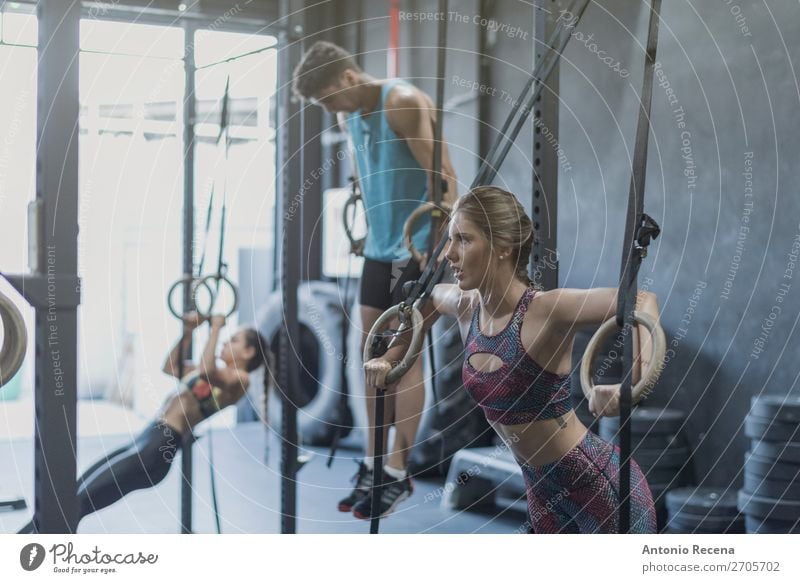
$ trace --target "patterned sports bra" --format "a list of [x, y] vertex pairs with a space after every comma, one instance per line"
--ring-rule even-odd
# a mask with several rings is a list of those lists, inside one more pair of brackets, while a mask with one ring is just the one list
[[220, 410], [218, 400], [222, 393], [221, 389], [212, 386], [204, 379], [200, 376], [199, 371], [195, 370], [186, 375], [181, 381], [183, 388], [189, 390], [196, 399], [204, 419], [206, 419]]
[[[509, 425], [527, 423], [534, 421], [556, 418], [572, 410], [569, 375], [557, 375], [546, 370], [529, 356], [521, 341], [522, 322], [529, 305], [536, 293], [536, 289], [528, 288], [519, 301], [506, 328], [495, 336], [485, 336], [479, 331], [480, 305], [474, 310], [466, 342], [462, 377], [464, 386], [481, 407], [489, 421]], [[501, 359], [503, 365], [495, 371], [479, 371], [468, 361], [474, 353], [488, 353]]]

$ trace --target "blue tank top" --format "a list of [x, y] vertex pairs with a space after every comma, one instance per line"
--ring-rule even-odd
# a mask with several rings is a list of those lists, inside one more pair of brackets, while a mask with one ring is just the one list
[[[364, 254], [366, 258], [387, 262], [406, 260], [411, 256], [402, 241], [404, 224], [411, 212], [427, 199], [427, 173], [418, 163], [404, 140], [398, 137], [388, 124], [383, 107], [387, 95], [395, 86], [407, 83], [400, 79], [392, 79], [383, 84], [379, 101], [373, 111], [365, 115], [358, 111], [346, 116], [346, 124], [355, 154], [360, 184], [368, 225]], [[414, 246], [420, 250], [427, 249], [430, 226], [430, 216], [426, 214], [415, 223]]]

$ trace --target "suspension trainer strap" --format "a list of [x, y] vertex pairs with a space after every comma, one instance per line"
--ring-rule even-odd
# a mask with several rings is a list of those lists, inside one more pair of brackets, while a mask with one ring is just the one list
[[216, 474], [215, 470], [213, 448], [212, 431], [210, 428], [207, 435], [208, 443], [209, 469], [210, 471], [210, 487], [212, 500], [212, 504], [214, 513], [216, 530], [217, 534], [222, 534], [221, 527], [221, 523], [216, 484]]
[[[228, 137], [229, 115], [229, 89], [230, 77], [228, 76], [221, 105], [220, 123], [220, 127], [216, 142], [217, 148], [222, 142], [224, 149], [224, 161], [227, 163], [229, 143]], [[206, 218], [204, 230], [203, 246], [200, 259], [196, 269], [196, 277], [202, 277], [206, 255], [207, 243], [209, 236], [213, 214], [214, 202], [216, 187], [216, 180], [213, 180], [206, 213]], [[223, 188], [223, 198], [220, 225], [220, 240], [217, 275], [219, 275], [222, 269], [223, 243], [225, 226], [226, 190], [226, 184]]]
[[[572, 15], [571, 19], [560, 19], [548, 42], [546, 50], [535, 66], [495, 140], [470, 187], [470, 191], [478, 186], [489, 184], [493, 181], [531, 111], [548, 78], [572, 36], [572, 30], [577, 26], [589, 4], [589, 0], [573, 0], [569, 10], [563, 13]], [[434, 286], [442, 280], [445, 268], [445, 262], [441, 262], [435, 267], [436, 261], [429, 261], [424, 271], [413, 287], [406, 301], [407, 305], [413, 305], [417, 300], [421, 300], [420, 308], [425, 304]], [[448, 236], [443, 236], [430, 258], [438, 257], [448, 241]], [[512, 131], [508, 133], [514, 119], [522, 111]]]
[[[571, 16], [571, 18], [559, 18], [555, 29], [548, 40], [545, 52], [535, 66], [520, 94], [514, 102], [512, 109], [488, 154], [482, 162], [471, 188], [489, 184], [493, 181], [523, 125], [530, 114], [536, 101], [552, 71], [559, 60], [572, 35], [572, 31], [576, 28], [589, 4], [589, 0], [573, 0], [572, 5], [561, 14]], [[508, 133], [512, 123], [520, 111], [522, 112], [513, 131]], [[528, 96], [532, 89], [532, 94]]]
[[623, 326], [624, 347], [623, 352], [623, 379], [620, 390], [620, 443], [621, 457], [619, 487], [621, 505], [619, 511], [619, 533], [630, 532], [630, 465], [631, 443], [630, 425], [632, 374], [634, 355], [633, 339], [634, 313], [637, 296], [637, 278], [640, 265], [651, 237], [658, 235], [658, 227], [652, 219], [643, 213], [653, 80], [658, 36], [659, 15], [661, 0], [651, 0], [649, 25], [647, 39], [643, 81], [629, 194], [618, 299], [617, 314], [618, 325]]
[[[444, 109], [444, 78], [446, 71], [447, 20], [444, 16], [439, 21], [437, 39], [437, 61], [436, 118], [434, 126], [434, 143], [432, 173], [433, 201], [435, 206], [431, 213], [431, 222], [428, 261], [436, 261], [435, 251], [440, 229], [443, 223], [444, 215], [441, 209], [443, 194], [448, 190], [448, 183], [442, 171]], [[438, 412], [438, 397], [434, 348], [432, 330], [428, 331], [429, 358], [431, 374], [430, 380], [432, 392], [434, 410]], [[448, 15], [448, 0], [439, 0], [439, 14]]]
[[227, 203], [227, 171], [229, 155], [230, 141], [229, 127], [230, 117], [230, 76], [227, 76], [221, 111], [220, 132], [218, 138], [218, 144], [222, 139], [224, 156], [223, 157], [223, 178], [222, 199], [220, 219], [218, 260], [216, 276], [217, 274], [215, 297], [218, 293], [221, 279], [226, 274], [227, 266], [224, 261], [224, 246], [226, 227]]
[[[437, 241], [437, 223], [441, 222], [442, 213], [441, 206], [443, 195], [447, 187], [447, 182], [442, 173], [444, 87], [444, 78], [446, 67], [447, 19], [443, 17], [439, 19], [437, 38], [437, 55], [435, 119], [433, 125], [433, 154], [431, 178], [432, 188], [432, 201], [435, 207], [431, 212], [431, 226], [429, 242], [429, 253], [434, 251]], [[438, 14], [447, 15], [448, 11], [448, 0], [438, 0]]]

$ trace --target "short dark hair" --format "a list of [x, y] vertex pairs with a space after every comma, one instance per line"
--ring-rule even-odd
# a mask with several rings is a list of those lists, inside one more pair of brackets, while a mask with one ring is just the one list
[[295, 68], [293, 76], [293, 92], [304, 99], [309, 99], [325, 88], [335, 83], [343, 72], [350, 69], [360, 73], [362, 69], [358, 66], [350, 53], [338, 45], [325, 41], [318, 41], [306, 52], [302, 60]]

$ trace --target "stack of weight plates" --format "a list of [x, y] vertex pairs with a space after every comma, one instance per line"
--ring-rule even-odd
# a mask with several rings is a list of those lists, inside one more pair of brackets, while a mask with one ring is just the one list
[[[665, 527], [667, 516], [664, 493], [670, 489], [692, 484], [693, 478], [691, 454], [685, 434], [681, 429], [686, 421], [685, 413], [678, 410], [647, 407], [637, 407], [631, 413], [631, 444], [633, 457], [644, 473], [650, 487], [656, 506], [659, 531]], [[619, 417], [602, 417], [599, 424], [599, 436], [606, 441], [619, 445]]]
[[750, 413], [745, 417], [745, 434], [752, 440], [750, 451], [746, 454], [744, 470], [744, 487], [739, 493], [739, 508], [745, 515], [747, 533], [800, 533], [800, 397], [787, 397], [775, 395], [752, 397]]
[[666, 494], [666, 506], [668, 514], [666, 533], [745, 533], [744, 517], [739, 514], [737, 507], [737, 497], [735, 492], [714, 488], [695, 488], [691, 487], [672, 490]]

